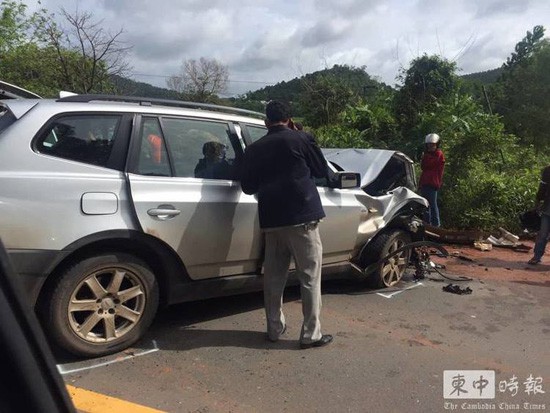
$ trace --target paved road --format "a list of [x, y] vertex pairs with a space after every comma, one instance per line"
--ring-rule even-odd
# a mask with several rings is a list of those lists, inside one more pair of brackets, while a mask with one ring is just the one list
[[[298, 289], [289, 289], [284, 297], [288, 331], [279, 343], [266, 342], [261, 294], [252, 294], [173, 306], [159, 315], [148, 335], [132, 350], [110, 357], [82, 362], [59, 360], [63, 371], [77, 370], [63, 375], [66, 383], [168, 412], [430, 412], [449, 411], [453, 406], [456, 411], [537, 411], [537, 406], [550, 410], [550, 296], [548, 288], [521, 283], [490, 281], [473, 281], [459, 284], [473, 289], [472, 295], [455, 295], [441, 291], [443, 283], [427, 280], [419, 285], [409, 282], [402, 285], [409, 290], [392, 295], [392, 290], [370, 290], [353, 281], [326, 282], [323, 286], [323, 332], [335, 335], [335, 343], [319, 349], [299, 350], [297, 342], [301, 320], [301, 306]], [[444, 370], [491, 370], [495, 372], [496, 393], [493, 399], [447, 400], [443, 398]], [[513, 376], [517, 377], [518, 389], [514, 397]], [[509, 385], [500, 393], [498, 385], [501, 381]]]

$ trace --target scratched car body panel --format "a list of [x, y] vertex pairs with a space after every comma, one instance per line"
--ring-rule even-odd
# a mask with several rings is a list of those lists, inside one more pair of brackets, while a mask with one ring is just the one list
[[[259, 290], [262, 286], [262, 234], [259, 228], [256, 198], [242, 192], [238, 179], [240, 161], [246, 146], [264, 134], [265, 128], [261, 114], [208, 105], [134, 98], [83, 96], [55, 100], [27, 99], [0, 99], [0, 235], [39, 316], [48, 328], [52, 342], [73, 353], [84, 356], [97, 356], [121, 350], [139, 339], [150, 323], [159, 305]], [[401, 231], [410, 238], [419, 226], [410, 224], [426, 205], [426, 201], [404, 186], [377, 189], [379, 193], [369, 194], [366, 188], [344, 188], [320, 182], [318, 188], [327, 216], [320, 225], [323, 242], [323, 273], [326, 278], [350, 269], [350, 259], [360, 263], [366, 245], [389, 231]], [[335, 172], [350, 168], [338, 164], [338, 156], [327, 165]], [[385, 174], [383, 166], [371, 182], [382, 181]], [[393, 153], [382, 156], [394, 160]]]

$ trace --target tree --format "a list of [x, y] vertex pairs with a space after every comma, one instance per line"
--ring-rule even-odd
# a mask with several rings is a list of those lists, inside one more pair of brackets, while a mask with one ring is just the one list
[[515, 50], [503, 66], [503, 68], [509, 71], [513, 69], [527, 60], [540, 48], [542, 39], [543, 39], [545, 30], [543, 26], [538, 25], [534, 27], [533, 32], [528, 31], [525, 37], [515, 45]]
[[60, 89], [60, 79], [57, 60], [55, 51], [47, 48], [41, 48], [33, 43], [28, 43], [17, 47], [4, 54], [0, 60], [0, 71], [2, 80], [6, 81], [24, 88], [38, 94], [43, 97], [56, 97]]
[[401, 126], [403, 139], [407, 140], [412, 137], [417, 138], [418, 131], [414, 129], [419, 121], [419, 114], [429, 110], [438, 101], [453, 94], [458, 88], [460, 84], [460, 79], [456, 73], [457, 69], [456, 64], [436, 55], [430, 56], [424, 55], [421, 57], [413, 60], [408, 70], [402, 69], [398, 77], [403, 83], [396, 96], [395, 105], [395, 114]]
[[198, 102], [216, 102], [219, 94], [226, 91], [229, 79], [229, 71], [227, 66], [215, 59], [209, 59], [202, 57], [199, 60], [191, 59], [183, 61], [181, 66], [180, 73], [170, 76], [166, 83], [169, 89], [174, 90], [184, 95], [186, 99]]
[[309, 79], [305, 78], [303, 84], [303, 92], [299, 97], [298, 104], [300, 108], [300, 113], [304, 118], [305, 122], [312, 127], [317, 127], [329, 124], [336, 121], [340, 113], [345, 109], [348, 104], [353, 104], [358, 103], [359, 98], [345, 82], [344, 80], [333, 75], [319, 75]]
[[26, 33], [30, 26], [30, 22], [25, 13], [27, 6], [22, 3], [13, 1], [3, 1], [0, 5], [0, 57], [9, 50], [24, 43], [26, 39]]
[[38, 44], [37, 28], [46, 14], [45, 10], [38, 11], [29, 16], [26, 12], [27, 6], [20, 2], [12, 1], [3, 1], [0, 5], [0, 72], [2, 80], [12, 83], [46, 97], [54, 96], [59, 91], [55, 60], [55, 55], [53, 51]]
[[499, 80], [490, 90], [495, 110], [502, 115], [507, 129], [517, 135], [523, 143], [533, 144], [538, 151], [550, 152], [548, 148], [548, 131], [550, 127], [550, 75], [548, 69], [550, 62], [550, 41], [543, 38], [545, 29], [541, 26], [535, 26], [532, 33], [528, 31], [526, 36], [515, 46], [515, 51], [503, 67], [503, 73]]
[[122, 28], [112, 35], [102, 28], [102, 21], [94, 21], [91, 12], [76, 11], [73, 15], [62, 8], [61, 11], [64, 18], [64, 24], [59, 24], [49, 16], [43, 16], [37, 27], [43, 41], [55, 51], [61, 74], [62, 87], [76, 93], [107, 92], [111, 90], [110, 76], [117, 75], [123, 75], [130, 69], [126, 57], [127, 52], [131, 47], [126, 45], [120, 38], [123, 33]]
[[128, 68], [125, 58], [128, 49], [120, 39], [122, 29], [113, 35], [106, 32], [101, 26], [101, 21], [95, 22], [90, 12], [71, 14], [62, 9], [62, 22], [43, 8], [27, 17], [25, 4], [15, 1], [5, 1], [0, 4], [0, 68], [3, 80], [11, 82], [47, 97], [53, 96], [63, 89], [79, 93], [100, 92], [109, 92], [113, 90], [110, 78], [116, 74], [124, 74]]

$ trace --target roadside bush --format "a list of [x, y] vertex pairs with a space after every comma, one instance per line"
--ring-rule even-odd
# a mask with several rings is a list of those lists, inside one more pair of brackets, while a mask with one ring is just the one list
[[533, 206], [540, 175], [540, 168], [533, 165], [519, 169], [511, 169], [501, 173], [488, 169], [486, 164], [481, 161], [474, 161], [469, 163], [469, 169], [456, 179], [452, 186], [445, 185], [441, 192], [442, 207], [441, 211], [443, 226], [452, 228], [493, 230], [502, 227], [516, 233], [521, 230], [518, 218], [520, 213]]
[[518, 214], [533, 206], [541, 170], [550, 160], [536, 154], [533, 147], [520, 145], [516, 136], [506, 133], [500, 116], [487, 114], [471, 96], [457, 93], [434, 104], [430, 111], [419, 114], [419, 122], [415, 129], [419, 142], [418, 149], [423, 150], [422, 138], [426, 133], [437, 132], [442, 138], [442, 148], [446, 157], [445, 173], [440, 193], [442, 225], [447, 228], [494, 230], [501, 226], [515, 232], [520, 230]]
[[326, 148], [368, 148], [370, 147], [363, 139], [359, 130], [340, 124], [330, 124], [332, 125], [323, 126], [318, 128], [313, 131], [319, 145], [320, 146]]
[[399, 140], [399, 128], [392, 111], [392, 93], [385, 89], [380, 89], [365, 102], [355, 105], [347, 105], [334, 122], [325, 126], [320, 127], [314, 131], [323, 147], [349, 147], [362, 148], [395, 149]]

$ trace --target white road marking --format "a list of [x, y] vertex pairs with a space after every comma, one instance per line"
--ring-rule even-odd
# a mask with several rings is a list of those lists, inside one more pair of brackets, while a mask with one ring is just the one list
[[421, 285], [423, 286], [424, 285], [422, 282], [418, 282], [418, 283], [404, 289], [393, 292], [388, 294], [380, 293], [376, 293], [376, 294], [389, 299], [390, 298], [407, 290], [408, 290], [412, 289]]
[[63, 375], [96, 368], [120, 362], [137, 357], [146, 355], [154, 352], [159, 351], [159, 349], [155, 340], [152, 341], [154, 348], [130, 355], [122, 357], [116, 357], [109, 361], [93, 364], [82, 367], [75, 368], [71, 369], [70, 366], [79, 365], [83, 364], [81, 362], [64, 364], [58, 364], [57, 367], [59, 373]]

